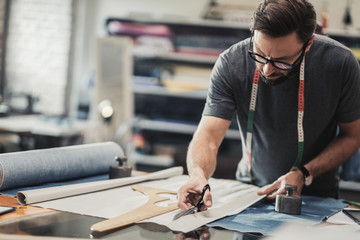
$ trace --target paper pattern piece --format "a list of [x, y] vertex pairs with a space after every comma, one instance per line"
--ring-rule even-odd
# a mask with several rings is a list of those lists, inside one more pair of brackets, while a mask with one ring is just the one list
[[[188, 232], [209, 222], [225, 216], [237, 213], [264, 197], [256, 194], [258, 187], [231, 180], [215, 179], [211, 178], [209, 181], [211, 186], [213, 198], [213, 207], [206, 211], [186, 216], [174, 221], [172, 220], [174, 215], [181, 210], [178, 210], [149, 219], [145, 222], [154, 222], [166, 226], [173, 231]], [[139, 192], [131, 190], [129, 185], [124, 187], [113, 188], [102, 191], [95, 190], [95, 192], [62, 198], [33, 204], [33, 205], [42, 207], [92, 216], [106, 218], [113, 218], [142, 206], [148, 201], [147, 197]], [[182, 175], [172, 177], [168, 179], [140, 183], [141, 185], [171, 191], [177, 191], [188, 180], [188, 176]], [[164, 204], [166, 207], [168, 203], [177, 203], [176, 195], [167, 195], [171, 199], [168, 201], [160, 202], [159, 205]], [[72, 188], [70, 185], [65, 187]]]
[[[328, 218], [326, 222], [336, 224], [340, 224], [353, 225], [357, 226], [358, 224], [349, 217], [346, 215], [341, 211], [339, 211], [339, 212], [335, 214]], [[350, 209], [354, 209], [352, 208], [347, 208]], [[347, 209], [346, 207], [345, 209]]]
[[131, 187], [133, 190], [141, 192], [147, 196], [148, 196], [148, 200], [146, 204], [142, 205], [142, 206], [131, 211], [116, 217], [96, 223], [90, 227], [92, 231], [100, 232], [104, 232], [121, 227], [126, 226], [129, 224], [138, 222], [142, 220], [146, 219], [166, 213], [178, 209], [176, 202], [172, 203], [167, 206], [159, 206], [159, 202], [169, 200], [171, 199], [159, 195], [164, 194], [170, 194], [177, 195], [177, 192], [172, 192], [164, 190], [160, 190], [156, 188], [152, 188], [143, 186], [138, 184], [136, 185], [132, 185]]

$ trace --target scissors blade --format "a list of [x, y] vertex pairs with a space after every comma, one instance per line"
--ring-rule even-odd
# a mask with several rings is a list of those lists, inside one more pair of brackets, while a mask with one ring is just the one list
[[197, 207], [195, 206], [193, 207], [188, 209], [180, 212], [176, 214], [173, 218], [173, 220], [179, 219], [181, 217], [187, 215], [192, 214], [196, 211]]

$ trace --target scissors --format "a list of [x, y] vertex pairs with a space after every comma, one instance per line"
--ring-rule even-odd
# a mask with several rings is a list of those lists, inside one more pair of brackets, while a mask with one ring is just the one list
[[188, 209], [180, 212], [174, 216], [173, 220], [175, 220], [181, 217], [186, 215], [193, 214], [196, 212], [199, 212], [202, 205], [204, 204], [203, 199], [205, 193], [208, 188], [210, 192], [210, 188], [209, 184], [207, 184], [203, 187], [202, 192], [200, 198], [197, 202], [194, 207]]

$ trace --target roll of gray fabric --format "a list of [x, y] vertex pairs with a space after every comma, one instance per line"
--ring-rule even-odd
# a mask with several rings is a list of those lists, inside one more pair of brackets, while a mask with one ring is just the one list
[[0, 154], [0, 190], [10, 189], [12, 188], [30, 186], [51, 182], [60, 181], [96, 175], [108, 172], [110, 165], [116, 165], [115, 156], [124, 156], [124, 152], [120, 146], [114, 142], [105, 142], [101, 143], [96, 143], [79, 145], [36, 150], [32, 150], [19, 152]]

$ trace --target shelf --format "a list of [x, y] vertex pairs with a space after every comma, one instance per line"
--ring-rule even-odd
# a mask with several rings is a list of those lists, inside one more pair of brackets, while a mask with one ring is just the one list
[[150, 58], [155, 58], [163, 60], [175, 61], [188, 62], [204, 64], [209, 64], [213, 65], [216, 61], [218, 57], [219, 56], [212, 56], [200, 54], [178, 53], [180, 52], [170, 52], [168, 53], [156, 55], [140, 54], [135, 54], [134, 57], [138, 58], [142, 58], [146, 59], [147, 58], [152, 59]]
[[[143, 130], [159, 131], [175, 133], [184, 134], [188, 134], [192, 135], [195, 131], [197, 129], [197, 125], [195, 124], [184, 123], [165, 121], [143, 119], [136, 123], [138, 124], [135, 126]], [[236, 140], [240, 139], [240, 135], [238, 130], [236, 129], [229, 129], [227, 132], [225, 137], [229, 139], [236, 139]]]
[[[192, 90], [182, 89], [172, 88], [154, 85], [150, 85], [138, 84], [134, 83], [133, 86], [133, 93], [142, 94], [147, 94], [164, 96], [179, 97], [198, 99], [206, 99], [207, 94], [207, 90]], [[142, 78], [140, 77], [134, 77], [134, 79], [138, 78]]]
[[146, 165], [153, 166], [168, 168], [174, 166], [174, 158], [168, 155], [146, 155], [134, 152], [134, 153], [130, 155], [129, 159], [132, 159], [133, 163], [136, 164], [142, 164]]
[[326, 29], [325, 32], [325, 34], [329, 35], [330, 37], [332, 36], [343, 37], [347, 37], [351, 38], [352, 37], [356, 38], [360, 38], [360, 32], [359, 30], [355, 30], [337, 29]]
[[[154, 18], [138, 16], [130, 18], [107, 18], [105, 25], [106, 29], [109, 35], [117, 36], [129, 36], [136, 40], [141, 36], [163, 37], [164, 50], [155, 45], [158, 51], [142, 52], [146, 41], [151, 48], [151, 41], [142, 39], [141, 50], [133, 54], [137, 57], [146, 58], [156, 57], [174, 61], [182, 61], [211, 64], [214, 64], [219, 54], [230, 46], [245, 38], [250, 37], [251, 34], [248, 26], [242, 26], [238, 23], [227, 22], [214, 20], [194, 19], [176, 19]], [[166, 52], [161, 52], [163, 50]]]
[[108, 18], [106, 24], [111, 21], [116, 20], [125, 22], [145, 24], [161, 24], [179, 26], [201, 27], [220, 28], [224, 28], [242, 30], [249, 30], [250, 26], [251, 25], [237, 22], [229, 22], [217, 20], [207, 20], [199, 18], [191, 18], [193, 19], [185, 18], [163, 18], [159, 17], [157, 18], [146, 16], [145, 17], [141, 15], [135, 15], [137, 16], [122, 18]]

